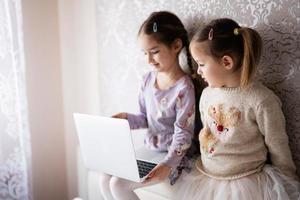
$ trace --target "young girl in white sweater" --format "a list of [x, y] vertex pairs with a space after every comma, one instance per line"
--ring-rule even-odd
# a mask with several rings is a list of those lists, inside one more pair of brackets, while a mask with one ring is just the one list
[[[191, 54], [198, 65], [198, 72], [209, 85], [203, 92], [200, 101], [200, 108], [201, 118], [204, 126], [199, 135], [201, 156], [196, 162], [195, 168], [190, 174], [186, 174], [179, 184], [180, 188], [174, 199], [183, 199], [194, 200], [207, 199], [211, 200], [216, 199], [251, 199], [255, 200], [266, 199], [275, 200], [300, 199], [300, 186], [295, 173], [296, 169], [294, 165], [288, 143], [288, 139], [285, 128], [285, 122], [279, 98], [270, 90], [262, 84], [252, 81], [261, 55], [262, 41], [258, 33], [250, 28], [240, 27], [234, 20], [224, 18], [215, 20], [195, 34], [190, 45]], [[268, 157], [271, 164], [267, 164]]]

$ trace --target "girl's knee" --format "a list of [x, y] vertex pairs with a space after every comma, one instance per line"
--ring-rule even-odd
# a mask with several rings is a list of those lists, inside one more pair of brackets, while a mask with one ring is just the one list
[[112, 194], [115, 199], [130, 200], [137, 200], [139, 199], [133, 191], [134, 189], [135, 183], [127, 180], [115, 177], [112, 177], [110, 181], [110, 187]]
[[104, 198], [105, 199], [115, 199], [112, 196], [110, 188], [110, 181], [112, 177], [111, 175], [103, 174], [105, 173], [100, 173], [99, 176], [99, 181], [100, 191], [102, 195]]
[[124, 179], [116, 177], [112, 177], [110, 181], [110, 188], [112, 192], [116, 192], [118, 193], [123, 191], [124, 192], [129, 192], [134, 190], [135, 188], [135, 183], [131, 181]]
[[112, 176], [107, 174], [101, 173], [99, 175], [99, 182], [100, 186], [107, 185], [107, 187], [110, 183], [110, 180]]
[[112, 177], [109, 183], [110, 187], [112, 190], [116, 190], [125, 189], [126, 185], [125, 183], [124, 185], [124, 180], [120, 178], [116, 177]]

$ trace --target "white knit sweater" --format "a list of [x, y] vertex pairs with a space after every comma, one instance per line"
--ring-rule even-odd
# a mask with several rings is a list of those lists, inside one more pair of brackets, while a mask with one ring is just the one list
[[233, 179], [245, 176], [259, 171], [263, 166], [267, 159], [267, 153], [269, 153], [272, 164], [277, 167], [285, 174], [292, 177], [296, 177], [295, 173], [296, 169], [292, 159], [288, 143], [288, 139], [285, 128], [285, 120], [281, 108], [281, 103], [278, 97], [270, 90], [261, 84], [255, 83], [246, 89], [238, 88], [212, 88], [208, 87], [203, 91], [200, 102], [200, 109], [202, 122], [205, 127], [200, 133], [199, 137], [200, 141], [201, 157], [196, 163], [198, 169], [209, 176], [220, 179]]

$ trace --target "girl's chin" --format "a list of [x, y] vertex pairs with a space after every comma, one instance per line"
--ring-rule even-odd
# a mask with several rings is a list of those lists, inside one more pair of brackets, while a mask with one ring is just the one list
[[153, 65], [151, 66], [155, 69], [159, 69], [161, 67], [158, 65]]
[[153, 67], [154, 70], [158, 72], [164, 72], [164, 70], [159, 67]]

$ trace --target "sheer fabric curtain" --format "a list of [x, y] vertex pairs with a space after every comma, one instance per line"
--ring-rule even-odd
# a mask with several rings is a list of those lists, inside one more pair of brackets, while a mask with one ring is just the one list
[[27, 114], [27, 109], [25, 85], [25, 72], [23, 47], [22, 28], [21, 0], [0, 0], [0, 200], [28, 200], [32, 199], [31, 194], [31, 163], [30, 144], [28, 123]]

